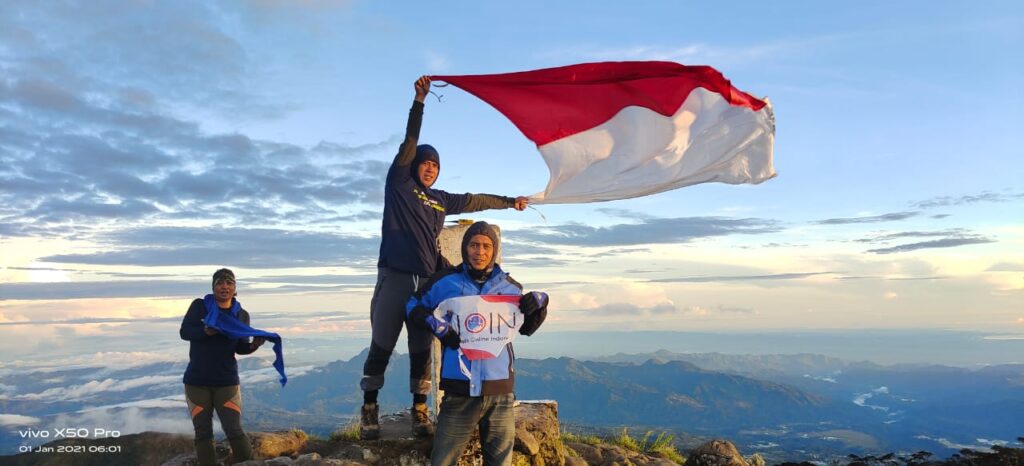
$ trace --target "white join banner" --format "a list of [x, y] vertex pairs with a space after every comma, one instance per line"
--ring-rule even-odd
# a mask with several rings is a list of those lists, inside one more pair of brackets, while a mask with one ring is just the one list
[[523, 325], [524, 315], [518, 308], [520, 295], [478, 295], [449, 298], [440, 303], [435, 310], [435, 317], [441, 319], [450, 316], [450, 325], [460, 335], [460, 349], [468, 360], [492, 359], [497, 357], [508, 343], [512, 342], [519, 333], [519, 328]]

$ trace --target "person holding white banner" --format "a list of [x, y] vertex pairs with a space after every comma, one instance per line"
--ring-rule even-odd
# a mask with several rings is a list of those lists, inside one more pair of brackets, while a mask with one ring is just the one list
[[[500, 246], [499, 234], [495, 228], [485, 222], [475, 222], [465, 233], [462, 244], [463, 263], [435, 275], [423, 290], [415, 294], [406, 305], [410, 324], [428, 328], [443, 344], [440, 388], [446, 391], [438, 415], [431, 460], [433, 466], [455, 465], [475, 429], [479, 427], [484, 466], [510, 465], [515, 435], [514, 402], [514, 351], [511, 342], [516, 334], [531, 336], [546, 319], [548, 296], [542, 292], [522, 293], [522, 286], [502, 270], [495, 262]], [[505, 343], [494, 352], [488, 351], [487, 344], [496, 341]]]

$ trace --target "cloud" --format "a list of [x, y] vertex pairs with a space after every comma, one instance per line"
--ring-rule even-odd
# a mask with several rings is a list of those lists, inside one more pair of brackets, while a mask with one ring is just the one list
[[[195, 431], [187, 415], [182, 417], [181, 410], [186, 406], [183, 401], [177, 408], [155, 408], [135, 407], [86, 410], [75, 413], [57, 415], [51, 423], [55, 426], [92, 426], [103, 429], [119, 431], [122, 435], [152, 431], [169, 433], [190, 434]], [[219, 421], [215, 420], [214, 424], [215, 431], [220, 432]]]
[[988, 267], [985, 271], [988, 272], [1024, 272], [1024, 263], [1006, 262], [999, 262]]
[[[173, 317], [159, 318], [155, 317], [143, 318], [115, 318], [88, 317], [84, 318], [53, 320], [30, 320], [10, 321], [0, 322], [0, 325], [12, 326], [19, 325], [65, 325], [88, 324], [134, 323], [147, 322], [172, 322], [179, 321], [180, 317]], [[11, 298], [6, 297], [3, 299], [20, 299], [24, 300], [43, 299], [73, 299], [87, 297], [102, 297], [93, 295], [88, 292], [84, 292], [79, 295], [74, 294], [62, 296], [47, 295], [43, 297], [37, 297], [33, 294], [13, 294]], [[5, 290], [5, 287], [0, 286], [0, 290]]]
[[113, 265], [167, 266], [194, 265], [216, 266], [223, 265], [252, 268], [309, 267], [313, 266], [362, 265], [369, 267], [380, 241], [374, 237], [264, 228], [237, 228], [212, 226], [207, 228], [189, 227], [147, 227], [122, 229], [97, 234], [96, 239], [118, 249], [103, 252], [53, 255], [38, 259], [43, 262]]
[[655, 218], [652, 216], [645, 213], [632, 210], [616, 208], [610, 208], [604, 207], [595, 209], [598, 212], [611, 217], [615, 217], [627, 219], [640, 220], [645, 220]]
[[633, 247], [629, 248], [617, 248], [593, 254], [590, 254], [586, 257], [592, 258], [596, 258], [611, 257], [621, 255], [631, 254], [641, 252], [649, 252], [651, 248], [644, 248]]
[[[51, 283], [23, 282], [0, 283], [0, 300], [56, 300], [94, 298], [137, 298], [198, 296], [209, 292], [208, 282], [200, 280], [111, 280]], [[312, 276], [291, 275], [244, 279], [239, 286], [239, 293], [246, 295], [263, 295], [314, 291], [328, 292], [372, 287], [377, 279], [372, 275], [332, 275]], [[137, 318], [93, 318], [62, 320], [32, 321], [25, 320], [10, 321], [0, 318], [0, 325], [33, 324], [67, 324], [137, 322]], [[252, 288], [250, 283], [287, 283], [279, 286]]]
[[0, 233], [9, 236], [85, 236], [115, 220], [121, 225], [202, 219], [237, 225], [264, 225], [326, 222], [332, 224], [372, 220], [374, 211], [365, 207], [381, 204], [386, 161], [365, 159], [393, 150], [397, 136], [356, 146], [324, 141], [310, 148], [254, 138], [239, 133], [207, 133], [198, 122], [204, 112], [225, 112], [231, 120], [283, 114], [289, 106], [247, 91], [247, 84], [259, 74], [241, 43], [235, 38], [237, 18], [230, 8], [185, 0], [184, 4], [130, 3], [102, 0], [55, 6], [25, 1], [6, 6], [0, 27], [0, 45], [0, 161]]
[[518, 240], [535, 242], [543, 244], [594, 247], [674, 243], [688, 242], [696, 239], [737, 234], [763, 234], [777, 232], [781, 230], [775, 221], [753, 218], [694, 217], [681, 218], [654, 218], [644, 219], [637, 223], [619, 224], [606, 227], [595, 227], [576, 223], [550, 227], [515, 230], [513, 234]]
[[988, 191], [977, 194], [954, 196], [939, 196], [911, 204], [915, 207], [925, 209], [982, 203], [1000, 203], [1018, 201], [1024, 199], [1024, 193], [1006, 192], [1001, 193], [987, 192]]
[[[262, 369], [242, 372], [240, 376], [242, 384], [248, 386], [259, 383], [270, 382], [278, 382], [280, 378], [279, 373], [273, 367]], [[287, 372], [289, 379], [293, 379], [304, 375], [314, 370], [316, 366], [310, 365], [305, 366], [293, 367], [288, 367]]]
[[641, 307], [631, 303], [621, 302], [616, 302], [602, 305], [591, 309], [582, 309], [578, 311], [593, 315], [625, 317], [634, 315], [673, 314], [681, 311], [672, 303], [668, 302], [661, 303], [650, 307]]
[[969, 231], [961, 228], [938, 231], [927, 232], [923, 231], [910, 231], [885, 234], [880, 234], [875, 236], [854, 240], [858, 242], [871, 243], [885, 243], [896, 239], [907, 238], [940, 237], [963, 236], [972, 234]]
[[831, 34], [802, 39], [784, 39], [737, 46], [719, 46], [702, 43], [676, 44], [640, 44], [616, 47], [568, 47], [545, 52], [544, 58], [561, 61], [568, 58], [587, 61], [656, 60], [695, 64], [714, 63], [719, 69], [743, 66], [770, 61], [775, 62], [790, 55], [807, 53], [819, 48], [822, 44], [855, 37], [851, 34]]
[[133, 379], [117, 380], [109, 378], [102, 380], [94, 380], [85, 384], [66, 387], [54, 387], [38, 393], [30, 393], [15, 395], [13, 399], [29, 400], [64, 401], [85, 399], [101, 393], [120, 392], [144, 386], [180, 382], [181, 375], [160, 375], [156, 376], [146, 376]]
[[[140, 281], [68, 282], [58, 283], [30, 283], [26, 282], [0, 283], [0, 300], [39, 300], [93, 298], [187, 296], [205, 292], [204, 283], [195, 281], [142, 280]], [[88, 319], [92, 323], [121, 321], [114, 319]]]
[[[57, 4], [19, 2], [7, 5], [1, 29], [28, 31], [15, 37], [0, 36], [13, 62], [26, 64], [23, 71], [31, 75], [50, 76], [70, 87], [91, 91], [113, 86], [112, 98], [118, 105], [156, 106], [154, 95], [168, 96], [172, 101], [227, 113], [245, 107], [234, 115], [278, 116], [287, 108], [269, 97], [251, 92], [248, 85], [261, 70], [236, 36], [235, 17], [229, 9], [204, 2], [187, 0], [174, 4], [121, 2], [110, 0]], [[67, 109], [69, 99], [50, 96], [51, 105], [64, 103]]]
[[25, 426], [40, 424], [41, 419], [36, 417], [13, 414], [0, 414], [0, 426], [8, 427], [9, 426]]
[[945, 248], [976, 244], [995, 243], [995, 240], [982, 237], [965, 237], [961, 238], [950, 238], [906, 244], [885, 248], [871, 249], [866, 252], [877, 254], [889, 254], [913, 251], [916, 250], [934, 248]]
[[85, 408], [77, 412], [82, 413], [92, 411], [102, 411], [120, 408], [160, 408], [179, 409], [186, 403], [185, 394], [159, 398], [139, 400], [109, 405], [90, 407]]
[[835, 274], [839, 272], [827, 272], [782, 273], [778, 274], [755, 275], [733, 276], [708, 276], [676, 277], [647, 280], [648, 282], [659, 283], [698, 283], [721, 282], [744, 281], [773, 280], [797, 280], [815, 276]]
[[571, 261], [545, 257], [536, 257], [526, 258], [514, 257], [503, 261], [503, 265], [508, 265], [517, 268], [548, 268], [568, 266], [573, 263]]
[[447, 71], [450, 67], [450, 61], [446, 55], [433, 51], [428, 50], [424, 52], [424, 57], [427, 64], [427, 70], [438, 73]]
[[348, 274], [344, 275], [340, 274], [325, 274], [321, 275], [278, 275], [248, 278], [243, 281], [253, 283], [279, 283], [302, 284], [327, 284], [331, 285], [344, 284], [373, 285], [376, 283], [377, 275], [369, 274], [364, 274], [356, 275]]
[[904, 220], [919, 215], [919, 212], [897, 212], [873, 216], [846, 218], [835, 218], [816, 221], [817, 224], [830, 225], [869, 223], [873, 223], [897, 221]]
[[576, 312], [584, 312], [590, 315], [619, 317], [624, 318], [631, 316], [646, 316], [650, 317], [672, 315], [678, 315], [702, 317], [727, 314], [738, 315], [756, 315], [757, 311], [747, 308], [723, 306], [719, 305], [712, 307], [693, 306], [679, 307], [673, 303], [667, 301], [647, 307], [642, 307], [632, 303], [622, 302], [609, 303], [593, 308], [576, 310]]

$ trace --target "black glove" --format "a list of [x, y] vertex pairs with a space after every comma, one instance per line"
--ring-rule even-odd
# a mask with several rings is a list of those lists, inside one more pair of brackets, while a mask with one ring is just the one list
[[427, 329], [433, 330], [425, 318], [432, 315], [432, 311], [422, 306], [416, 306], [410, 313], [408, 317], [410, 324]]
[[526, 336], [530, 336], [536, 332], [546, 319], [547, 311], [546, 307], [544, 307], [530, 315], [525, 315], [523, 323], [519, 330], [520, 334]]
[[548, 303], [548, 296], [546, 293], [533, 291], [535, 292], [529, 292], [521, 296], [519, 303], [519, 308], [524, 314], [528, 316], [546, 307]]
[[442, 344], [447, 347], [451, 349], [458, 349], [460, 346], [460, 337], [457, 331], [450, 327], [449, 327], [443, 335], [439, 337]]

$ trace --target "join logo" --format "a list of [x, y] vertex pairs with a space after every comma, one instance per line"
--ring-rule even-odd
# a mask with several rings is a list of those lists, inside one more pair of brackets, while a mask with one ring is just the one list
[[465, 318], [464, 322], [464, 327], [471, 333], [479, 333], [487, 327], [487, 320], [482, 314], [478, 313], [473, 313]]

